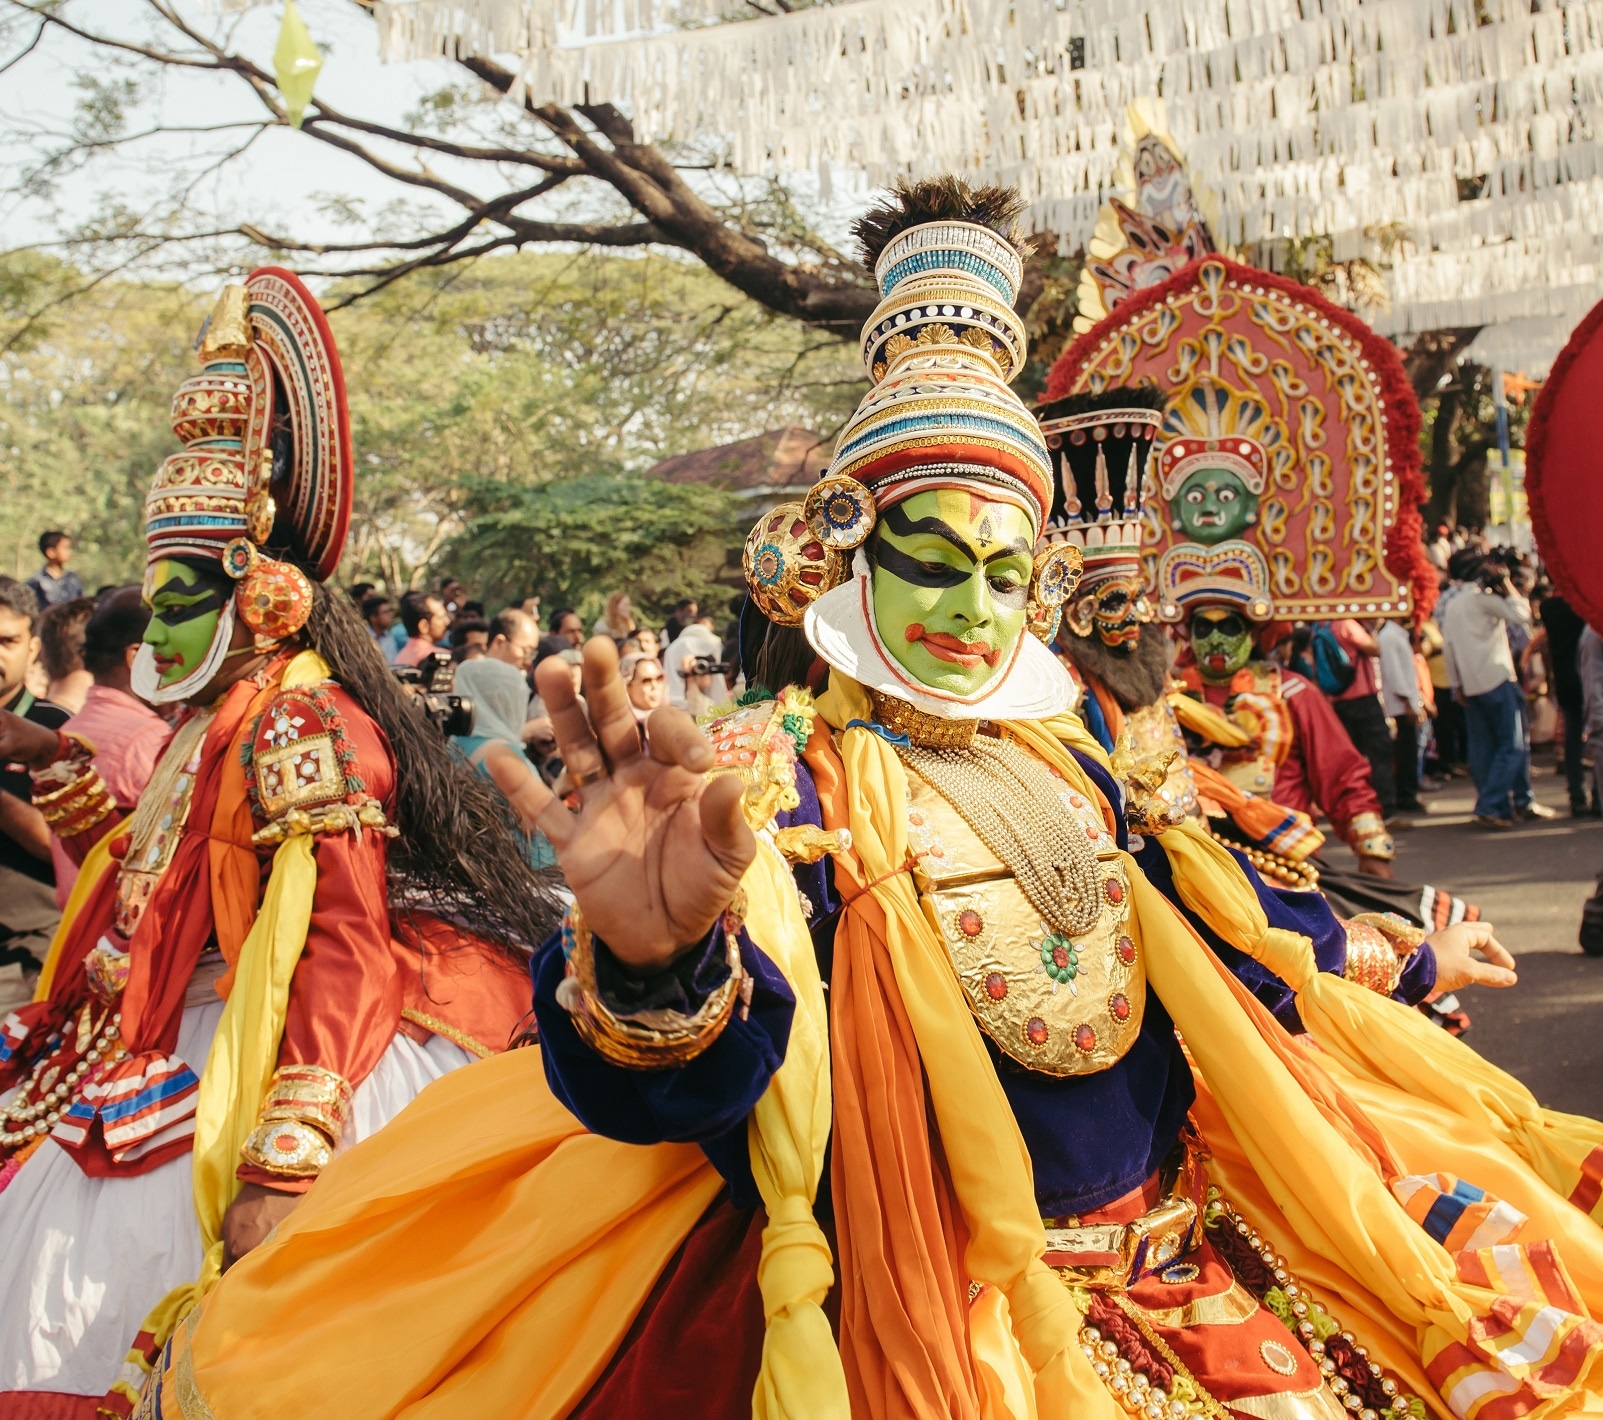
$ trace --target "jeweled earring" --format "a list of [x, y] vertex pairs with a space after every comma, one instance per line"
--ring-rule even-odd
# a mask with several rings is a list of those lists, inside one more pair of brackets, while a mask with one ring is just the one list
[[803, 515], [812, 531], [825, 546], [838, 552], [849, 552], [863, 544], [872, 532], [877, 519], [877, 510], [871, 491], [847, 475], [831, 475], [822, 479], [810, 489], [803, 504]]
[[1062, 618], [1063, 607], [1078, 586], [1083, 572], [1083, 555], [1080, 549], [1065, 543], [1056, 543], [1042, 549], [1035, 557], [1026, 606], [1027, 625], [1032, 633], [1048, 644], [1054, 639]]
[[305, 626], [310, 614], [313, 597], [311, 584], [307, 576], [292, 564], [259, 557], [241, 580], [235, 594], [241, 619], [254, 636], [258, 650], [266, 650], [295, 635]]
[[799, 626], [807, 610], [818, 597], [846, 581], [850, 573], [847, 555], [828, 546], [814, 531], [801, 503], [791, 502], [776, 506], [755, 525], [746, 541], [743, 553], [743, 567], [748, 588], [759, 610], [773, 623], [785, 626]]

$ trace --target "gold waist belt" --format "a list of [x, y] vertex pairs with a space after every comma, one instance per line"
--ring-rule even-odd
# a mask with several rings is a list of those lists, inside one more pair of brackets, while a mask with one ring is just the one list
[[1080, 1224], [1065, 1219], [1065, 1227], [1047, 1222], [1045, 1262], [1069, 1285], [1123, 1291], [1142, 1278], [1164, 1268], [1192, 1249], [1200, 1236], [1201, 1210], [1198, 1197], [1203, 1176], [1196, 1153], [1190, 1147], [1160, 1202], [1143, 1215], [1126, 1223]]

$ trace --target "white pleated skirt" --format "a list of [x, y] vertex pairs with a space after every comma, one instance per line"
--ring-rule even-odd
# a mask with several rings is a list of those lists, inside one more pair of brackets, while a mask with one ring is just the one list
[[[0, 1391], [40, 1391], [99, 1396], [108, 1390], [151, 1307], [171, 1290], [198, 1275], [203, 1255], [193, 1201], [191, 1157], [186, 1153], [137, 1178], [88, 1178], [54, 1141], [45, 1141], [0, 1195]], [[455, 1044], [433, 1035], [424, 1046], [399, 1033], [355, 1094], [342, 1149], [379, 1130], [432, 1081], [475, 1058]], [[184, 1010], [176, 1053], [198, 1068], [204, 1063], [224, 1006], [211, 1001]]]

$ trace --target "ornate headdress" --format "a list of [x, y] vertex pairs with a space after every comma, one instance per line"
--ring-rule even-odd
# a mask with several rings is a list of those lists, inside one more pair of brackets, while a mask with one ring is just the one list
[[1040, 406], [1036, 414], [1057, 468], [1053, 505], [1042, 538], [1049, 543], [1066, 543], [1081, 550], [1084, 557], [1083, 593], [1110, 575], [1139, 573], [1144, 511], [1151, 486], [1151, 459], [1166, 400], [1156, 386], [1069, 395]]
[[[871, 535], [880, 509], [930, 489], [961, 488], [1020, 505], [1039, 534], [1052, 502], [1052, 462], [1035, 419], [1007, 383], [1024, 365], [1028, 337], [1013, 307], [1023, 269], [1022, 233], [1015, 224], [1023, 202], [1006, 188], [971, 189], [954, 178], [946, 178], [901, 188], [894, 201], [866, 215], [855, 227], [883, 297], [861, 334], [864, 365], [874, 383], [839, 438], [831, 465], [802, 504], [783, 504], [762, 519], [748, 538], [744, 563], [753, 600], [770, 620], [786, 626], [806, 621], [809, 640], [824, 659], [872, 687], [912, 698], [937, 699], [909, 684], [880, 645], [867, 604], [867, 560], [852, 555]], [[1050, 655], [1051, 674], [1026, 650], [990, 688], [1013, 681], [1008, 714], [1051, 699], [1056, 709], [1068, 692]], [[1077, 581], [1078, 559], [1072, 548], [1055, 546], [1038, 557], [1031, 598], [1056, 612]], [[1026, 694], [1015, 673], [1021, 661], [1036, 667], [1036, 682]], [[968, 716], [974, 706], [943, 703], [927, 707], [940, 715]]]
[[1218, 552], [1237, 540], [1250, 544], [1267, 570], [1266, 594], [1276, 615], [1290, 619], [1424, 615], [1434, 598], [1435, 577], [1420, 546], [1418, 506], [1422, 501], [1417, 404], [1395, 347], [1305, 285], [1209, 255], [1152, 289], [1133, 293], [1065, 352], [1048, 376], [1048, 399], [1080, 392], [1105, 393], [1157, 379], [1172, 396], [1157, 462], [1166, 515], [1149, 508], [1145, 559], [1154, 580], [1167, 550], [1185, 542]]
[[147, 562], [174, 557], [214, 559], [239, 586], [225, 606], [211, 648], [201, 665], [176, 684], [160, 687], [149, 648], [142, 649], [133, 669], [137, 694], [156, 703], [184, 699], [212, 678], [225, 653], [238, 615], [263, 647], [299, 632], [311, 609], [310, 579], [324, 580], [334, 571], [343, 548], [351, 510], [352, 455], [343, 377], [331, 331], [314, 297], [290, 271], [268, 267], [254, 272], [243, 285], [224, 288], [196, 343], [203, 370], [179, 387], [172, 404], [173, 430], [186, 447], [162, 462], [146, 500]]
[[1269, 571], [1261, 552], [1246, 542], [1234, 539], [1210, 548], [1195, 544], [1179, 544], [1168, 549], [1160, 561], [1157, 582], [1160, 618], [1167, 622], [1180, 622], [1196, 607], [1225, 606], [1238, 610], [1255, 622], [1268, 621], [1274, 610], [1269, 591]]

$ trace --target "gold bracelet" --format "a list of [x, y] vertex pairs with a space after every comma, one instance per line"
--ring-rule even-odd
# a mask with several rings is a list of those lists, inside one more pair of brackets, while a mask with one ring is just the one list
[[1395, 842], [1386, 830], [1384, 821], [1379, 814], [1365, 812], [1356, 816], [1349, 825], [1347, 837], [1350, 845], [1358, 855], [1381, 860], [1392, 860], [1395, 856]]
[[1346, 960], [1342, 975], [1346, 980], [1387, 997], [1397, 991], [1406, 959], [1398, 955], [1390, 939], [1374, 926], [1360, 918], [1344, 922], [1346, 934]]
[[98, 771], [91, 765], [69, 783], [42, 794], [35, 793], [31, 801], [45, 819], [52, 832], [61, 838], [72, 837], [96, 826], [116, 810], [116, 803]]
[[738, 938], [743, 901], [725, 913], [726, 958], [730, 975], [692, 1016], [659, 1008], [619, 1017], [601, 997], [595, 972], [593, 935], [576, 903], [569, 908], [562, 927], [568, 974], [558, 995], [582, 1041], [610, 1062], [629, 1069], [654, 1070], [683, 1066], [714, 1044], [731, 1017], [745, 977]]

